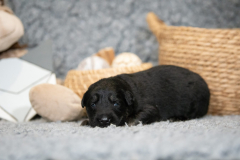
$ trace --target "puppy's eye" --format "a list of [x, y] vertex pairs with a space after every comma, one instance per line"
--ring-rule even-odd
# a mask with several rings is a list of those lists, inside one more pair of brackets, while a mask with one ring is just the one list
[[115, 104], [114, 102], [114, 107], [119, 107], [120, 104], [116, 102]]
[[95, 108], [93, 107], [96, 107], [96, 105], [97, 104], [93, 103], [92, 102], [91, 107]]

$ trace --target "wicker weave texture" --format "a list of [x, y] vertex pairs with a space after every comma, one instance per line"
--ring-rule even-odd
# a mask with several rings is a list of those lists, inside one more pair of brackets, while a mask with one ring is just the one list
[[141, 71], [148, 69], [152, 67], [152, 64], [150, 63], [144, 63], [144, 64], [137, 66], [122, 67], [116, 68], [110, 68], [98, 70], [89, 70], [83, 71], [73, 70], [69, 71], [67, 75], [65, 80], [64, 85], [65, 86], [71, 89], [81, 98], [82, 98], [83, 94], [87, 91], [88, 87], [92, 84], [103, 78], [105, 78], [118, 75], [118, 74], [127, 73], [133, 73]]
[[147, 20], [150, 28], [157, 38], [160, 44], [159, 53], [159, 64], [167, 64], [180, 66], [191, 70], [201, 75], [207, 81], [211, 93], [211, 97], [209, 111], [210, 114], [224, 115], [231, 114], [240, 114], [240, 29], [208, 29], [189, 27], [181, 27], [167, 26], [152, 13], [148, 13]]

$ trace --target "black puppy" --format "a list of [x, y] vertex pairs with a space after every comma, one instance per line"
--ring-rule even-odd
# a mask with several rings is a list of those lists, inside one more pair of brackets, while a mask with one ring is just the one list
[[101, 127], [105, 127], [112, 124], [119, 126], [129, 123], [135, 125], [140, 121], [144, 124], [147, 124], [158, 121], [171, 119], [172, 120], [186, 120], [201, 117], [207, 113], [209, 104], [210, 94], [207, 84], [198, 74], [180, 67], [168, 65], [162, 65], [147, 70], [132, 74], [123, 74], [108, 78], [102, 79], [90, 86], [88, 90], [84, 95], [82, 101], [82, 107], [86, 106], [86, 108], [89, 120], [83, 121], [82, 125], [89, 125], [93, 127], [97, 126]]

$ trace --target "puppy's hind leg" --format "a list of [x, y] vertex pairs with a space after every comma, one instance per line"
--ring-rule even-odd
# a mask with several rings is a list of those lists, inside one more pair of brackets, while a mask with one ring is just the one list
[[137, 114], [134, 120], [130, 125], [138, 125], [141, 121], [142, 123], [143, 124], [148, 124], [159, 121], [160, 119], [159, 111], [158, 111], [157, 107], [155, 107], [151, 105], [145, 105], [143, 109], [144, 110], [142, 110], [138, 113]]

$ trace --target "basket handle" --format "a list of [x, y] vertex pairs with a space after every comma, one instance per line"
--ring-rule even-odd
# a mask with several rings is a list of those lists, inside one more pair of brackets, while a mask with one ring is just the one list
[[157, 14], [152, 13], [154, 12], [149, 12], [147, 15], [146, 19], [149, 27], [150, 29], [157, 38], [160, 30], [159, 28], [164, 27], [167, 25], [155, 15]]

